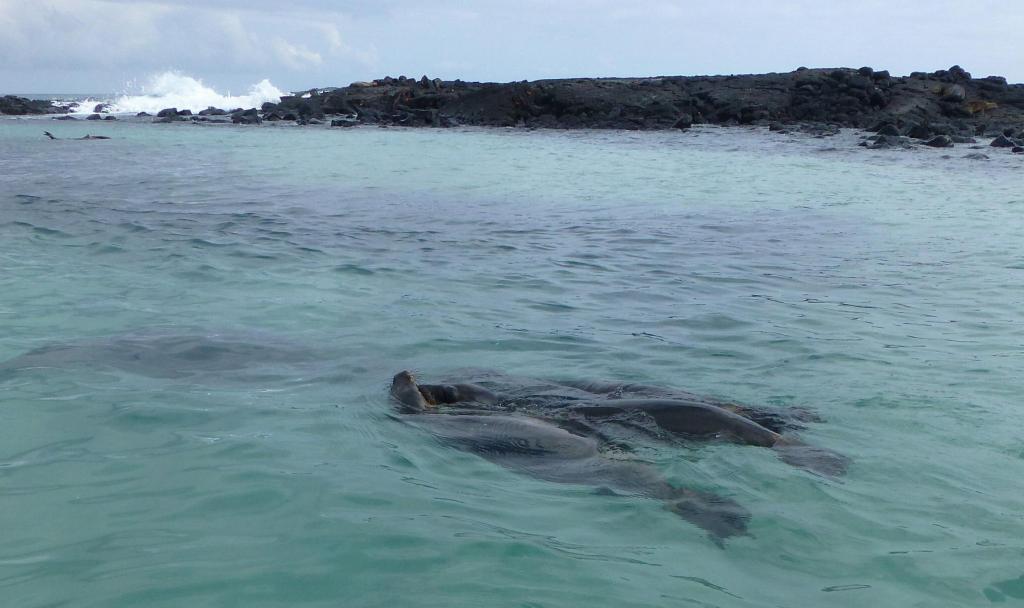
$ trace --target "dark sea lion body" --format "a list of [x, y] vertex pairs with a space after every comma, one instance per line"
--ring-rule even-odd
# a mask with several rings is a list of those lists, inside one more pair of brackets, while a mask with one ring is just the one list
[[[87, 134], [85, 136], [72, 139], [79, 140], [108, 140], [112, 138], [106, 136], [95, 136]], [[44, 135], [48, 137], [49, 139], [54, 140], [61, 139], [56, 137], [49, 132], [44, 130]]]
[[[424, 392], [409, 372], [401, 372], [393, 378], [391, 394], [402, 406], [404, 412], [422, 414], [408, 417], [409, 421], [428, 430], [444, 442], [475, 454], [509, 469], [551, 482], [588, 485], [631, 493], [664, 501], [669, 510], [709, 532], [715, 543], [730, 536], [745, 534], [749, 513], [733, 501], [705, 492], [672, 486], [652, 467], [646, 463], [606, 458], [597, 439], [574, 434], [546, 420], [505, 413], [439, 414], [436, 404], [431, 404], [423, 394], [434, 395], [431, 389]], [[473, 394], [484, 397], [490, 392]]]
[[780, 435], [744, 417], [719, 407], [698, 401], [657, 399], [622, 399], [567, 405], [565, 411], [582, 415], [588, 418], [604, 418], [633, 413], [641, 413], [651, 417], [660, 428], [678, 436], [694, 438], [723, 438], [749, 445], [772, 448], [778, 440]]
[[669, 388], [639, 384], [592, 381], [550, 381], [526, 379], [510, 379], [499, 374], [481, 372], [482, 380], [494, 386], [483, 387], [477, 384], [419, 385], [419, 391], [428, 397], [432, 406], [472, 407], [509, 412], [521, 412], [546, 419], [573, 432], [592, 435], [613, 443], [615, 432], [625, 428], [654, 439], [717, 440], [773, 449], [784, 462], [815, 473], [832, 477], [844, 474], [849, 464], [848, 458], [829, 450], [806, 445], [791, 432], [805, 428], [803, 422], [820, 420], [810, 412], [797, 408], [785, 410], [752, 407]]

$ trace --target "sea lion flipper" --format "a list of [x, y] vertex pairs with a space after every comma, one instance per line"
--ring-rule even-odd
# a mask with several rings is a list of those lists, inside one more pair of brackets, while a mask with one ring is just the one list
[[751, 513], [733, 500], [706, 492], [681, 488], [677, 488], [675, 497], [666, 500], [666, 508], [686, 520], [707, 531], [711, 540], [720, 548], [724, 548], [724, 539], [733, 536], [744, 536], [749, 535], [747, 528]]
[[845, 474], [851, 461], [848, 457], [827, 449], [802, 443], [799, 439], [791, 436], [782, 436], [772, 448], [783, 462], [825, 477], [837, 478]]

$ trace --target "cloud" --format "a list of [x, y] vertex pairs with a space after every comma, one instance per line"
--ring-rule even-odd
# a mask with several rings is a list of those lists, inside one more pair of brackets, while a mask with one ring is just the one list
[[6, 86], [21, 82], [31, 90], [61, 89], [104, 90], [114, 77], [141, 78], [155, 71], [177, 69], [219, 86], [242, 87], [267, 77], [279, 86], [298, 88], [336, 85], [390, 74], [425, 75], [472, 80], [510, 80], [560, 77], [757, 72], [789, 70], [801, 65], [820, 67], [868, 65], [898, 73], [945, 68], [957, 62], [978, 75], [1001, 74], [1016, 82], [1024, 79], [1018, 56], [1024, 56], [1024, 10], [998, 0], [904, 0], [866, 0], [844, 3], [815, 0], [719, 0], [707, 4], [665, 0], [517, 0], [431, 0], [236, 0], [0, 0], [0, 81]]
[[[258, 61], [269, 69], [304, 70], [333, 58], [361, 61], [363, 57], [347, 45], [337, 23], [325, 20], [323, 14], [312, 14], [280, 9], [269, 12], [235, 10], [238, 4], [225, 1], [206, 3], [201, 7], [182, 2], [129, 3], [116, 0], [36, 0], [30, 10], [16, 0], [0, 0], [0, 53], [7, 67], [60, 69], [87, 67], [162, 69], [172, 67], [188, 70], [205, 62], [216, 61], [223, 67], [250, 67]], [[310, 10], [316, 8], [318, 3], [309, 3]], [[338, 23], [345, 17], [336, 14]]]
[[271, 43], [279, 61], [290, 68], [300, 70], [320, 65], [324, 62], [322, 56], [318, 53], [302, 46], [293, 44], [279, 37], [275, 37]]

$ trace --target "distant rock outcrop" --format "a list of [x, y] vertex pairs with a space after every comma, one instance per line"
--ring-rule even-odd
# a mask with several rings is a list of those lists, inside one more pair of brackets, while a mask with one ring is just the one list
[[302, 118], [342, 115], [342, 123], [438, 127], [460, 125], [542, 128], [685, 129], [697, 124], [771, 124], [774, 131], [805, 130], [815, 124], [822, 133], [841, 126], [875, 130], [892, 137], [905, 136], [938, 144], [937, 136], [966, 138], [977, 135], [997, 135], [1007, 128], [1024, 128], [1024, 85], [1010, 85], [1001, 77], [974, 78], [957, 65], [947, 70], [895, 78], [886, 71], [869, 68], [799, 69], [793, 72], [752, 75], [636, 78], [566, 79], [505, 83], [479, 83], [389, 77], [339, 88], [317, 89], [282, 98], [279, 104], [263, 104], [263, 115], [292, 111]]
[[65, 106], [55, 106], [50, 101], [44, 100], [31, 100], [26, 98], [10, 95], [0, 96], [0, 115], [27, 115], [50, 114], [62, 114], [70, 112], [70, 108]]
[[[826, 137], [844, 126], [877, 132], [865, 145], [872, 147], [948, 146], [972, 142], [974, 137], [996, 138], [993, 145], [1013, 148], [1024, 135], [1024, 84], [1009, 84], [1000, 76], [975, 78], [957, 65], [945, 70], [894, 77], [887, 71], [870, 68], [798, 69], [792, 72], [748, 75], [632, 78], [588, 78], [492, 83], [387, 76], [370, 82], [356, 82], [346, 87], [313, 89], [247, 109], [208, 108], [191, 117], [190, 111], [167, 107], [156, 120], [163, 122], [228, 115], [234, 124], [259, 124], [266, 120], [338, 126], [371, 125], [421, 127], [477, 126], [574, 129], [684, 130], [700, 124], [727, 125], [763, 125], [778, 133], [797, 132]], [[8, 96], [0, 98], [0, 114], [58, 113], [62, 110], [47, 102]], [[101, 105], [94, 108], [97, 113], [108, 110]]]

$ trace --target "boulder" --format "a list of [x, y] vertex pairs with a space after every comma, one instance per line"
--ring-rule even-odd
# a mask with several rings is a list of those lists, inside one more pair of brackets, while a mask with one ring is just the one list
[[353, 127], [358, 125], [357, 121], [353, 119], [344, 118], [342, 119], [335, 119], [331, 120], [330, 127]]
[[146, 117], [150, 116], [150, 114], [144, 111], [143, 111], [136, 114], [136, 117]]
[[970, 80], [972, 75], [958, 65], [954, 65], [947, 70], [948, 75], [952, 78], [956, 80]]
[[108, 115], [103, 117], [103, 120], [108, 121], [114, 121], [118, 120], [116, 116]]
[[878, 127], [876, 131], [878, 135], [889, 136], [900, 136], [901, 134], [899, 130], [896, 126], [891, 123], [887, 123]]
[[100, 103], [95, 106], [93, 110], [94, 113], [104, 113], [109, 112], [111, 106], [107, 103]]
[[917, 139], [926, 140], [931, 138], [934, 134], [932, 128], [927, 125], [915, 124], [910, 126], [906, 133], [907, 136]]
[[98, 114], [94, 113], [95, 114], [91, 114], [85, 119], [88, 120], [102, 120], [102, 116]]
[[223, 116], [228, 113], [224, 110], [210, 106], [205, 109], [198, 112], [198, 116]]
[[179, 116], [186, 117], [192, 116], [193, 113], [192, 113], [190, 109], [184, 109], [177, 112], [178, 117]]
[[1016, 146], [1016, 142], [1015, 142], [1004, 135], [1000, 135], [992, 141], [990, 145], [993, 147], [1010, 148]]
[[255, 125], [262, 124], [262, 120], [254, 108], [236, 114], [232, 114], [231, 119], [232, 123], [236, 124], [251, 125]]
[[70, 120], [78, 120], [76, 117], [68, 115], [61, 115], [63, 116], [54, 117], [53, 120], [59, 120], [63, 121]]
[[1011, 148], [1011, 152], [1018, 154], [1024, 153], [1024, 147], [1020, 146], [1013, 146], [1015, 147]]
[[163, 109], [157, 113], [157, 118], [165, 118], [174, 117], [178, 116], [178, 112], [177, 108], [167, 108]]

